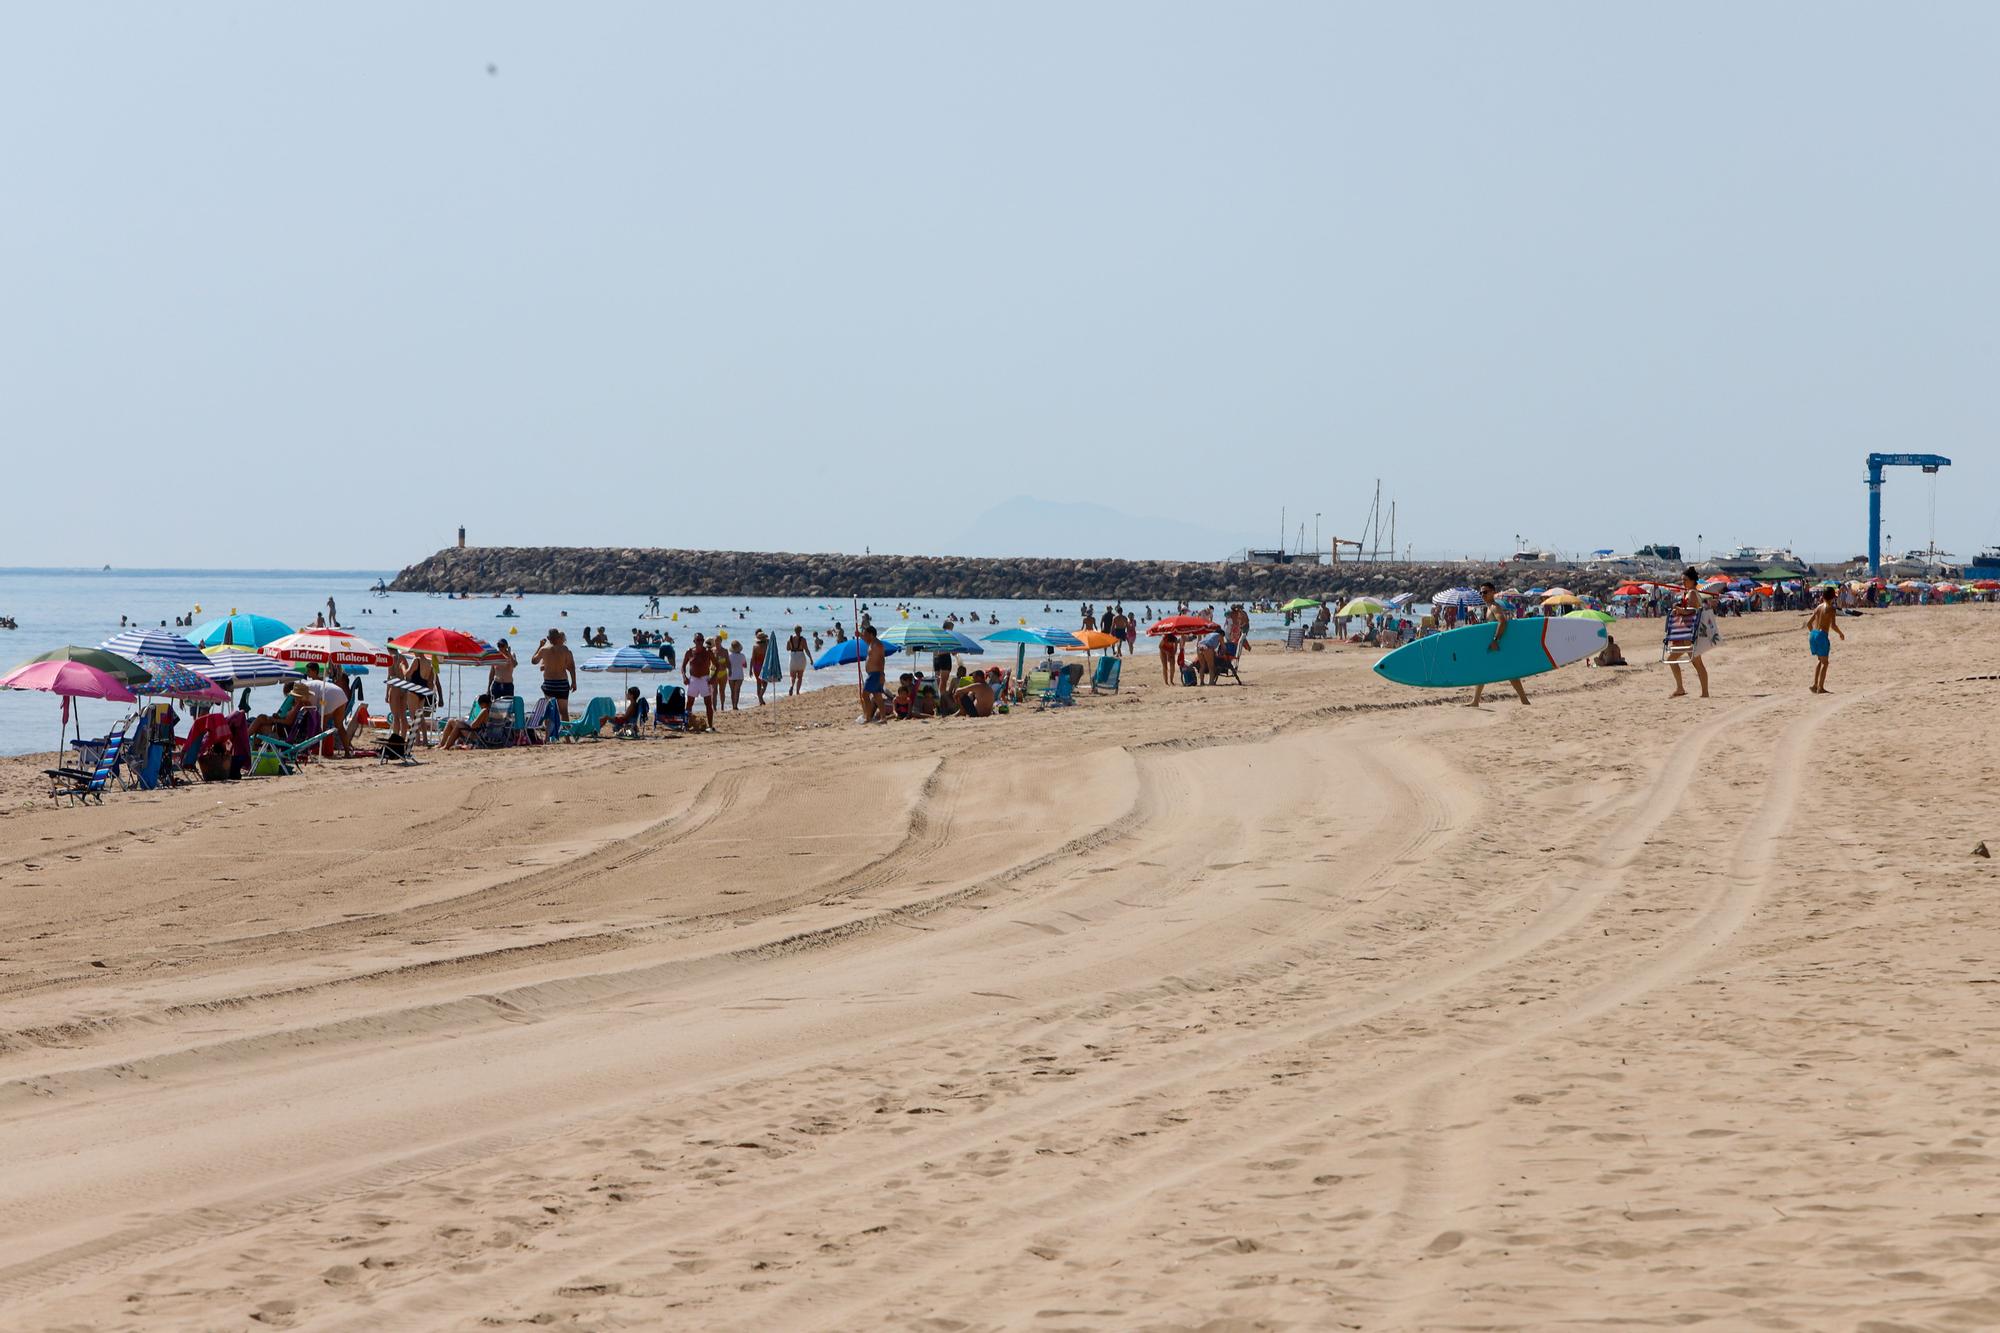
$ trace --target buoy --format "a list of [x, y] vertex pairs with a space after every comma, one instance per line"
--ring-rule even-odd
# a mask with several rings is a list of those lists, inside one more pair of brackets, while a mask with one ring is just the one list
[[197, 613], [201, 612], [202, 608], [200, 604], [196, 604], [193, 609]]
[[511, 635], [518, 634], [518, 627], [510, 626], [508, 632]]
[[678, 612], [672, 614], [671, 619], [672, 621], [677, 622], [678, 620]]
[[1019, 617], [1017, 623], [1021, 626], [1025, 627], [1027, 623], [1025, 617]]
[[233, 617], [238, 614], [237, 609], [232, 606], [230, 614]]

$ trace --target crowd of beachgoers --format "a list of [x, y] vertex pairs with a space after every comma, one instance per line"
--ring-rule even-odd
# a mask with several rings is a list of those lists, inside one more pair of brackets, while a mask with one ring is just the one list
[[[695, 632], [683, 644], [669, 626], [634, 625], [616, 645], [608, 625], [546, 629], [531, 651], [441, 626], [402, 633], [379, 645], [338, 622], [334, 604], [300, 631], [263, 616], [235, 614], [197, 628], [193, 611], [155, 629], [128, 624], [95, 648], [65, 647], [14, 668], [0, 686], [38, 691], [74, 697], [146, 702], [104, 736], [64, 738], [69, 757], [46, 771], [54, 795], [98, 800], [109, 783], [153, 787], [195, 777], [212, 781], [287, 774], [311, 759], [353, 758], [410, 764], [427, 749], [490, 749], [602, 738], [631, 739], [716, 732], [722, 715], [801, 695], [809, 672], [851, 668], [859, 723], [1000, 716], [1026, 706], [1061, 709], [1083, 696], [1119, 691], [1125, 661], [1152, 637], [1166, 687], [1239, 683], [1251, 643], [1251, 612], [1278, 613], [1287, 649], [1334, 643], [1388, 650], [1469, 624], [1524, 617], [1590, 617], [1613, 626], [1696, 607], [1712, 620], [1735, 615], [1993, 600], [2000, 581], [1764, 580], [1689, 572], [1678, 585], [1635, 580], [1600, 598], [1559, 587], [1453, 588], [1432, 593], [1195, 608], [1081, 604], [1065, 624], [999, 626], [997, 614], [933, 614], [915, 604], [854, 609], [854, 617], [777, 630]], [[616, 696], [583, 698], [584, 672], [622, 675]], [[1626, 662], [1614, 632], [1592, 661], [1612, 667]], [[379, 707], [365, 699], [369, 672], [383, 672]], [[641, 620], [665, 620], [658, 598], [647, 601]], [[265, 686], [276, 689], [259, 708], [252, 695]], [[460, 691], [468, 667], [478, 684]]]

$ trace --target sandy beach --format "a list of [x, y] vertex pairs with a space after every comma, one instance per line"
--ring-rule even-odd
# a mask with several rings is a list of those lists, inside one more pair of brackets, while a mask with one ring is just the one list
[[[2000, 613], [1950, 606], [1852, 618], [1819, 698], [1795, 615], [1731, 621], [1713, 662], [1715, 698], [1669, 700], [1665, 668], [1571, 669], [1529, 681], [1534, 706], [1402, 690], [1372, 676], [1373, 651], [1253, 652], [1241, 688], [1165, 689], [1142, 651], [1121, 694], [1002, 718], [852, 727], [846, 693], [817, 696], [786, 722], [731, 716], [721, 736], [443, 755], [414, 770], [337, 762], [292, 779], [112, 796], [101, 809], [49, 810], [22, 761], [0, 790], [0, 1325], [10, 1329], [1545, 1329], [1563, 1325], [1890, 1330], [2000, 1326], [1993, 1128], [2000, 971], [1993, 808]], [[1626, 642], [1634, 662], [1656, 658], [1653, 621]]]

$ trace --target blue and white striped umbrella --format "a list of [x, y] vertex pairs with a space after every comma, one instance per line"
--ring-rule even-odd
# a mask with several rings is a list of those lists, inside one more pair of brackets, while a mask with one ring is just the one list
[[99, 647], [129, 658], [150, 657], [197, 669], [208, 661], [203, 653], [187, 638], [163, 628], [127, 629], [101, 643]]
[[[192, 667], [196, 672], [230, 689], [247, 688], [288, 682], [302, 678], [301, 672], [285, 663], [250, 650], [230, 647], [219, 647], [205, 651], [205, 662]], [[362, 667], [347, 668], [350, 674], [365, 671]]]
[[1432, 605], [1439, 607], [1451, 606], [1463, 608], [1483, 604], [1483, 599], [1480, 593], [1469, 587], [1457, 587], [1437, 593], [1432, 599]]
[[597, 653], [579, 663], [580, 670], [589, 671], [613, 671], [625, 673], [664, 673], [672, 670], [658, 654], [641, 647], [625, 645]]

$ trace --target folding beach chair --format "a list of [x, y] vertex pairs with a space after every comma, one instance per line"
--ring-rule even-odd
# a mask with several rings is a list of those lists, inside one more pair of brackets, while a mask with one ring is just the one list
[[662, 685], [657, 688], [652, 723], [655, 730], [686, 732], [687, 724], [687, 707], [684, 689], [679, 685]]
[[1693, 660], [1695, 643], [1700, 624], [1700, 612], [1692, 610], [1675, 609], [1668, 612], [1666, 619], [1661, 661], [1665, 663], [1685, 663]]
[[1308, 632], [1305, 626], [1296, 626], [1286, 630], [1285, 651], [1290, 652], [1303, 651]]
[[[252, 772], [265, 776], [294, 774], [324, 740], [336, 733], [328, 728], [295, 743], [288, 743], [266, 734], [253, 737]], [[271, 773], [271, 764], [259, 761], [275, 761], [276, 773]]]
[[68, 799], [73, 805], [94, 800], [102, 804], [102, 791], [118, 770], [121, 762], [128, 720], [119, 723], [108, 735], [95, 765], [89, 770], [66, 767], [43, 771], [50, 780], [50, 793], [52, 800]]
[[1074, 704], [1074, 693], [1075, 677], [1065, 671], [1055, 677], [1053, 685], [1041, 693], [1041, 701], [1045, 706], [1054, 707], [1070, 706]]
[[561, 736], [568, 740], [595, 739], [603, 724], [615, 716], [616, 711], [609, 698], [595, 697], [588, 702], [583, 716], [573, 719], [561, 728]]
[[1118, 693], [1120, 686], [1120, 678], [1122, 670], [1122, 658], [1107, 656], [1099, 659], [1090, 683], [1090, 689], [1093, 694], [1104, 693]]

